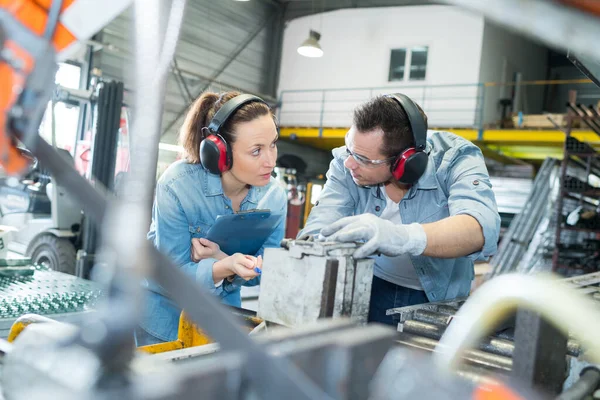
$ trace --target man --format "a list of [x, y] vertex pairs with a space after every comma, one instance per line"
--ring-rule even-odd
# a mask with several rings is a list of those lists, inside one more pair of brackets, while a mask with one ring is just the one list
[[385, 313], [388, 309], [467, 296], [474, 276], [473, 261], [487, 258], [495, 253], [500, 229], [500, 219], [482, 153], [474, 144], [449, 132], [428, 131], [426, 114], [405, 95], [378, 96], [354, 110], [353, 124], [346, 136], [346, 146], [334, 150], [325, 186], [303, 229], [297, 237], [302, 238], [317, 234], [329, 241], [352, 242], [366, 242], [354, 255], [357, 259], [373, 255], [375, 262], [369, 317], [370, 321], [396, 325], [398, 321]]

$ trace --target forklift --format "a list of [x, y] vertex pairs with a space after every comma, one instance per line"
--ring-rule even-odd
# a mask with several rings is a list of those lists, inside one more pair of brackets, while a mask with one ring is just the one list
[[[89, 278], [97, 243], [96, 226], [85, 218], [80, 207], [40, 164], [35, 161], [25, 176], [19, 180], [13, 177], [0, 176], [0, 225], [14, 228], [12, 240], [8, 245], [9, 251], [31, 258], [33, 263], [43, 265], [53, 270], [76, 275], [83, 278]], [[93, 83], [92, 90], [83, 91], [59, 87], [54, 94], [54, 100], [81, 107], [78, 137], [72, 151], [58, 149], [78, 170], [95, 184], [102, 185], [109, 190], [114, 190], [115, 174], [123, 174], [129, 166], [121, 161], [117, 171], [117, 159], [128, 159], [127, 135], [127, 120], [123, 102], [124, 85], [120, 82], [98, 82]], [[85, 137], [86, 127], [94, 125], [92, 141], [81, 140]], [[27, 155], [28, 151], [21, 148], [22, 154]]]

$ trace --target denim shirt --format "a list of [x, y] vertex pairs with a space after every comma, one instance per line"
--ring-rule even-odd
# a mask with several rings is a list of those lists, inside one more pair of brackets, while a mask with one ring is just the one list
[[[468, 295], [474, 274], [473, 261], [484, 260], [496, 253], [500, 227], [500, 218], [483, 156], [479, 148], [467, 140], [448, 132], [429, 131], [426, 149], [429, 159], [426, 170], [421, 178], [409, 190], [399, 204], [399, 210], [403, 223], [432, 223], [451, 216], [465, 214], [473, 217], [480, 223], [485, 241], [482, 250], [465, 257], [446, 259], [423, 256], [411, 256], [411, 260], [429, 301], [439, 301]], [[312, 210], [305, 226], [298, 236], [318, 233], [324, 227], [344, 217], [368, 213], [380, 216], [387, 205], [380, 187], [359, 187], [354, 183], [350, 174], [343, 164], [348, 156], [344, 146], [333, 150], [334, 158], [327, 173], [327, 181], [315, 206]]]
[[[233, 214], [231, 200], [224, 195], [220, 177], [209, 173], [201, 165], [178, 161], [169, 167], [158, 181], [155, 193], [151, 226], [147, 236], [157, 249], [168, 255], [184, 273], [214, 295], [219, 297], [223, 303], [239, 307], [241, 303], [240, 290], [241, 285], [253, 286], [260, 283], [260, 276], [247, 282], [237, 276], [232, 283], [225, 279], [221, 286], [215, 287], [212, 274], [212, 267], [217, 259], [205, 259], [195, 263], [191, 259], [191, 239], [205, 237], [209, 229], [215, 222], [218, 215]], [[168, 298], [156, 283], [146, 280], [143, 285], [147, 288], [145, 313], [140, 324], [142, 328], [152, 335], [166, 341], [171, 341], [177, 339], [179, 317], [182, 309]], [[285, 231], [285, 218], [287, 210], [287, 196], [281, 186], [271, 177], [271, 182], [263, 187], [251, 187], [240, 206], [240, 210], [256, 209], [260, 201], [260, 208], [282, 213], [283, 217], [276, 229], [256, 255], [262, 255], [265, 247], [279, 247]], [[267, 198], [261, 202], [262, 197], [268, 194]]]

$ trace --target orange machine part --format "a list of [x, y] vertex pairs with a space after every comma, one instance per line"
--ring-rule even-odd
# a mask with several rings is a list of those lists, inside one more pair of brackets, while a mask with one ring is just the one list
[[28, 164], [28, 160], [21, 156], [13, 144], [13, 139], [9, 136], [9, 132], [3, 131], [6, 127], [6, 120], [7, 114], [16, 101], [20, 92], [19, 88], [22, 88], [25, 82], [25, 74], [29, 74], [33, 67], [33, 60], [31, 56], [21, 48], [13, 41], [7, 40], [4, 45], [8, 49], [23, 63], [23, 70], [20, 72], [14, 70], [12, 66], [4, 62], [0, 62], [0, 158], [0, 163], [8, 174], [15, 174], [24, 170]]
[[525, 400], [508, 387], [500, 383], [491, 383], [489, 384], [485, 384], [477, 387], [473, 394], [473, 400]]
[[[21, 61], [21, 70], [16, 70], [8, 63], [0, 61], [0, 163], [8, 175], [21, 172], [26, 168], [28, 161], [20, 155], [14, 144], [14, 138], [10, 137], [10, 132], [6, 131], [7, 127], [7, 115], [17, 100], [24, 86], [27, 77], [33, 69], [36, 60], [15, 41], [9, 37], [4, 44], [5, 48], [10, 49], [14, 56]], [[21, 24], [39, 36], [43, 35], [48, 19], [48, 11], [53, 0], [0, 0], [0, 7], [10, 13]], [[59, 22], [58, 22], [52, 42], [57, 52], [62, 50], [77, 40], [75, 36]], [[64, 0], [61, 9], [61, 13], [72, 4], [75, 0]]]
[[[48, 10], [53, 0], [0, 0], [0, 8], [6, 9], [10, 13], [20, 22], [34, 33], [40, 36], [44, 33], [48, 17]], [[74, 35], [60, 23], [58, 22], [53, 40], [53, 44], [57, 51], [61, 51], [76, 40]], [[61, 12], [70, 6], [76, 0], [63, 0]]]
[[597, 16], [600, 16], [600, 1], [596, 0], [560, 0], [560, 2], [568, 6], [574, 7], [586, 12], [594, 14]]

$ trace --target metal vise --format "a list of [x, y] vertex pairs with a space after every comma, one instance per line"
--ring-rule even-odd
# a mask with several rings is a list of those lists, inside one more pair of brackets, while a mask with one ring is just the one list
[[359, 245], [351, 243], [317, 242], [295, 240], [283, 240], [281, 248], [268, 248], [265, 252], [258, 306], [258, 316], [268, 321], [291, 327], [303, 325], [321, 318], [334, 317], [348, 317], [360, 323], [367, 323], [373, 274], [373, 259], [355, 260], [352, 255]]

